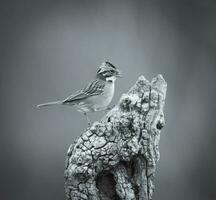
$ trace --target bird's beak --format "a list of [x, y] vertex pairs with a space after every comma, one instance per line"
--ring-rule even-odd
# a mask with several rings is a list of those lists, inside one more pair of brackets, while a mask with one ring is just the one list
[[116, 77], [123, 77], [121, 72], [117, 69], [116, 72]]

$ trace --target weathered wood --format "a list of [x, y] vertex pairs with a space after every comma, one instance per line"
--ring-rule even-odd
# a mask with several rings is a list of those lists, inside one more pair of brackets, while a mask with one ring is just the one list
[[167, 84], [161, 75], [159, 75], [153, 79], [151, 83], [142, 76], [137, 81], [127, 94], [123, 94], [118, 104], [99, 122], [95, 122], [90, 129], [83, 133], [74, 144], [70, 146], [67, 155], [65, 175], [65, 189], [67, 200], [146, 200], [151, 200], [154, 190], [154, 185], [153, 181], [155, 176], [156, 164], [159, 159], [159, 151], [158, 147], [160, 138], [160, 132], [165, 123], [163, 109], [165, 100]]

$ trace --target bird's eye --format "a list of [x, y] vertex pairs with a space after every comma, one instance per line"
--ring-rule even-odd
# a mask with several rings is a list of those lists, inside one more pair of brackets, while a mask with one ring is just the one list
[[110, 70], [111, 73], [114, 73], [114, 70]]

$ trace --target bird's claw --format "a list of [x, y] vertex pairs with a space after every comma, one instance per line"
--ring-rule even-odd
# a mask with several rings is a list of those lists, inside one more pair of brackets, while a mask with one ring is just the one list
[[88, 128], [92, 127], [91, 126], [91, 122], [88, 122]]

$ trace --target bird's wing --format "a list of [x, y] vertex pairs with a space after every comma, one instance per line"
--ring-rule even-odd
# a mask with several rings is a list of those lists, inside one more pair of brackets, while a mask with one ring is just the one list
[[83, 99], [87, 98], [91, 96], [94, 96], [99, 95], [104, 91], [105, 83], [101, 81], [96, 79], [97, 80], [95, 80], [90, 83], [83, 89], [79, 90], [73, 94], [71, 95], [62, 102], [65, 103], [70, 103], [74, 101]]

